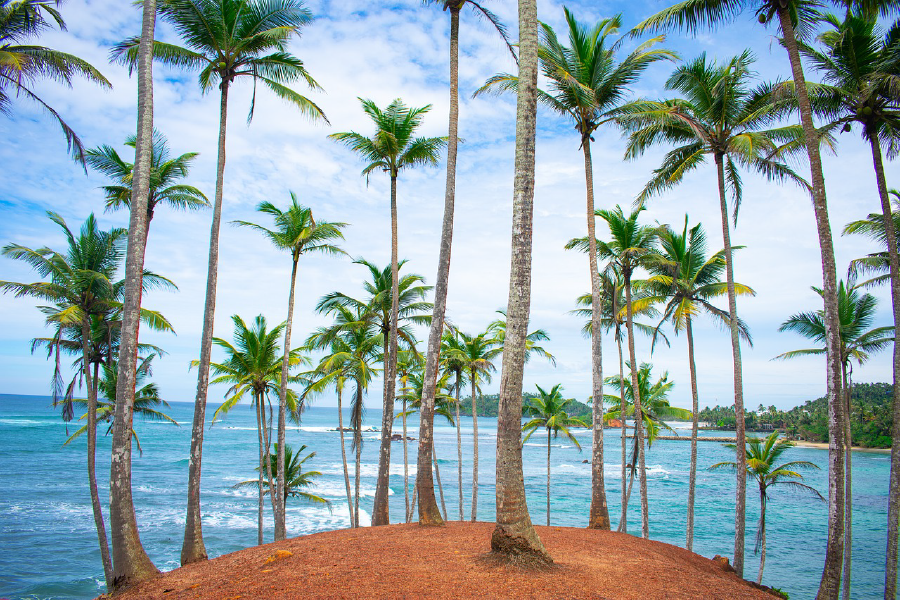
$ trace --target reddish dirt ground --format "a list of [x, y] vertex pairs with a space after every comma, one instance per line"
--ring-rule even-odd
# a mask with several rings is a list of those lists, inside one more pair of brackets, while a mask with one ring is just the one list
[[752, 586], [713, 561], [677, 547], [624, 534], [567, 527], [536, 527], [539, 535], [556, 563], [551, 569], [536, 571], [498, 564], [488, 559], [493, 523], [450, 523], [444, 528], [427, 528], [412, 524], [325, 532], [243, 550], [208, 561], [173, 570], [115, 597], [122, 600], [191, 599], [396, 598], [636, 599], [672, 599], [771, 600], [775, 597]]

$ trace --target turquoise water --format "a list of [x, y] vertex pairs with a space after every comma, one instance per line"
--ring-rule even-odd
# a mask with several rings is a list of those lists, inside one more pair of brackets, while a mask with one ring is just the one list
[[[63, 447], [66, 428], [46, 397], [0, 395], [0, 598], [87, 599], [105, 591], [87, 485], [84, 440]], [[135, 425], [144, 451], [133, 459], [134, 496], [143, 544], [156, 565], [165, 571], [177, 567], [182, 540], [192, 404], [173, 403], [170, 413], [181, 425], [140, 422]], [[256, 489], [231, 489], [235, 483], [253, 477], [257, 456], [255, 417], [248, 407], [240, 406], [205, 434], [202, 493], [204, 538], [211, 557], [256, 544]], [[784, 589], [793, 599], [814, 597], [821, 572], [827, 521], [826, 504], [792, 492], [773, 490], [767, 516], [767, 562], [762, 583]], [[290, 537], [349, 526], [340, 455], [336, 409], [313, 406], [306, 411], [301, 427], [289, 427], [288, 443], [295, 447], [305, 443], [318, 455], [305, 464], [323, 473], [315, 492], [331, 500], [332, 510], [288, 502], [287, 526]], [[856, 452], [854, 457], [854, 598], [876, 598], [882, 595], [889, 456]], [[647, 454], [651, 538], [683, 546], [690, 443], [660, 440]], [[717, 443], [700, 443], [694, 551], [709, 557], [733, 553], [734, 519], [732, 477], [704, 471], [711, 463], [733, 459], [733, 454]], [[585, 452], [580, 452], [567, 440], [552, 440], [552, 525], [585, 526], [589, 504], [590, 466], [581, 462], [589, 457], [590, 431], [576, 432]], [[536, 434], [524, 447], [525, 479], [533, 522], [545, 524], [546, 439]], [[496, 419], [479, 418], [479, 520], [494, 519], [494, 458]], [[450, 519], [458, 518], [456, 431], [448, 423], [438, 421], [434, 440]], [[620, 512], [619, 431], [609, 431], [606, 436], [605, 475], [611, 519], [617, 524]], [[366, 524], [374, 493], [379, 433], [366, 433], [363, 453], [361, 506]], [[394, 442], [392, 452], [391, 521], [402, 520], [404, 511], [402, 443]], [[748, 488], [746, 577], [755, 579], [759, 561], [752, 553], [759, 505], [755, 485]], [[826, 495], [827, 451], [795, 447], [784, 460], [808, 460], [823, 467], [806, 480]], [[463, 482], [466, 518], [470, 515], [472, 466], [472, 421], [463, 417]], [[110, 439], [101, 435], [98, 445], [98, 484], [106, 503]], [[635, 484], [629, 511], [629, 532], [640, 532], [638, 488]], [[381, 411], [368, 410], [365, 425], [379, 427]], [[410, 478], [415, 475], [415, 444], [410, 444]], [[267, 511], [266, 541], [272, 540], [271, 517]], [[416, 420], [410, 420], [411, 436], [415, 437]]]

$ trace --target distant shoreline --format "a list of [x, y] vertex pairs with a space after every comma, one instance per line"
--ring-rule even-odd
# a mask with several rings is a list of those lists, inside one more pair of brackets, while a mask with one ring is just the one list
[[[795, 446], [828, 450], [829, 446], [828, 443], [813, 442], [805, 441], [794, 441]], [[890, 454], [891, 450], [890, 448], [871, 448], [856, 446], [852, 446], [852, 450], [862, 452], [882, 454]]]

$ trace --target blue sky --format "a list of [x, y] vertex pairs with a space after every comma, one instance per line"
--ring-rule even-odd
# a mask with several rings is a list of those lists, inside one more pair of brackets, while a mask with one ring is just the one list
[[[332, 125], [312, 124], [261, 87], [252, 124], [245, 123], [252, 86], [238, 83], [230, 97], [216, 335], [230, 339], [232, 313], [248, 320], [261, 313], [275, 323], [285, 318], [290, 261], [254, 232], [227, 224], [236, 219], [262, 222], [253, 209], [262, 200], [285, 205], [292, 189], [319, 219], [350, 222], [343, 246], [350, 255], [384, 265], [390, 260], [389, 190], [386, 176], [360, 177], [361, 161], [325, 136], [337, 131], [371, 132], [356, 97], [371, 98], [383, 106], [398, 96], [411, 106], [434, 105], [422, 128], [423, 135], [446, 135], [449, 19], [440, 9], [412, 0], [385, 5], [349, 0], [308, 2], [317, 19], [291, 46], [326, 92], [299, 89], [323, 108]], [[490, 75], [515, 68], [500, 38], [467, 10], [461, 23], [461, 116], [456, 219], [448, 314], [465, 332], [479, 332], [505, 307], [508, 284], [515, 99], [470, 96]], [[772, 356], [807, 345], [804, 339], [776, 330], [790, 314], [820, 306], [810, 287], [822, 281], [811, 203], [796, 187], [771, 185], [747, 173], [740, 219], [731, 241], [747, 247], [736, 256], [735, 279], [756, 288], [757, 297], [739, 300], [738, 313], [750, 325], [755, 347], [743, 349], [745, 404], [787, 407], [824, 394], [824, 360], [812, 358], [773, 363]], [[590, 349], [579, 319], [568, 314], [576, 297], [589, 289], [586, 256], [562, 249], [567, 239], [585, 235], [583, 161], [572, 125], [549, 112], [540, 112], [537, 152], [532, 327], [547, 329], [552, 339], [545, 345], [557, 358], [557, 367], [536, 359], [526, 369], [525, 390], [563, 383], [567, 394], [583, 400], [590, 391]], [[38, 106], [18, 97], [11, 116], [0, 116], [0, 159], [5, 168], [0, 190], [0, 244], [63, 247], [63, 236], [43, 214], [57, 211], [76, 229], [93, 210], [105, 228], [127, 224], [125, 213], [103, 213], [102, 175], [85, 172], [68, 158], [60, 130]], [[69, 31], [47, 33], [40, 42], [87, 58], [114, 83], [112, 92], [79, 81], [72, 90], [49, 82], [37, 85], [40, 95], [59, 111], [90, 148], [107, 143], [120, 149], [134, 128], [136, 84], [123, 67], [107, 63], [109, 45], [139, 32], [139, 10], [111, 0], [70, 0], [61, 7]], [[153, 219], [146, 266], [175, 280], [181, 291], [148, 293], [144, 305], [162, 311], [174, 324], [177, 336], [146, 333], [142, 339], [162, 346], [170, 353], [155, 365], [154, 378], [169, 401], [192, 401], [197, 375], [186, 366], [199, 352], [211, 212], [175, 213], [161, 208]], [[201, 95], [194, 74], [156, 67], [155, 126], [168, 136], [173, 152], [199, 151], [189, 181], [213, 197], [219, 95]], [[839, 277], [850, 260], [875, 249], [868, 241], [839, 236], [843, 225], [879, 208], [869, 152], [855, 134], [842, 134], [838, 155], [824, 158]], [[434, 283], [445, 178], [443, 166], [404, 173], [399, 182], [399, 245], [408, 268]], [[52, 366], [44, 355], [30, 355], [30, 339], [47, 333], [34, 302], [0, 295], [0, 393], [47, 394]], [[788, 77], [786, 53], [749, 12], [727, 27], [692, 38], [673, 33], [663, 44], [689, 60], [702, 52], [723, 61], [749, 47], [755, 52], [760, 78]], [[616, 129], [598, 131], [593, 149], [597, 207], [629, 206], [665, 152], [663, 147], [634, 162], [623, 163], [624, 142]], [[652, 201], [643, 217], [647, 223], [704, 223], [711, 251], [723, 246], [712, 164], [689, 175], [681, 186]], [[312, 311], [318, 298], [333, 290], [359, 294], [366, 269], [346, 259], [308, 257], [300, 263], [294, 344], [327, 320]], [[700, 405], [733, 402], [729, 336], [706, 319], [695, 324]], [[672, 348], [658, 347], [651, 358], [647, 340], [637, 338], [638, 356], [674, 379], [673, 404], [690, 405], [685, 338], [670, 335]], [[665, 6], [664, 2], [568, 2], [579, 21], [589, 22], [621, 12], [626, 29]], [[662, 98], [671, 63], [653, 65], [634, 87], [634, 97]], [[856, 381], [887, 381], [890, 376], [889, 352], [854, 370]], [[562, 3], [541, 0], [538, 16], [561, 33], [564, 27]], [[0, 260], [0, 280], [31, 281], [36, 277], [24, 264]], [[485, 4], [516, 34], [516, 3], [496, 0]], [[617, 372], [614, 342], [604, 340], [604, 371]], [[888, 295], [882, 289], [878, 324], [889, 323]], [[381, 385], [375, 381], [366, 404], [379, 406]], [[158, 24], [159, 38], [178, 42], [170, 26]], [[220, 400], [226, 389], [212, 387], [210, 400]], [[497, 391], [499, 376], [484, 391]], [[888, 185], [892, 185], [893, 164], [888, 163]]]

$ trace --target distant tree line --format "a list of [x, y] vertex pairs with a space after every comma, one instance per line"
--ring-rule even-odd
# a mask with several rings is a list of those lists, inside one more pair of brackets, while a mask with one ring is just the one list
[[[499, 395], [497, 394], [479, 396], [478, 402], [478, 416], [495, 417], [498, 415], [499, 402]], [[573, 399], [566, 407], [566, 412], [572, 417], [583, 419], [586, 423], [591, 423], [591, 409], [589, 405]], [[472, 404], [470, 396], [460, 400], [460, 414], [464, 416], [472, 416]], [[526, 391], [523, 395], [523, 417], [524, 415], [524, 406], [528, 404], [528, 399], [539, 398], [540, 395]]]

